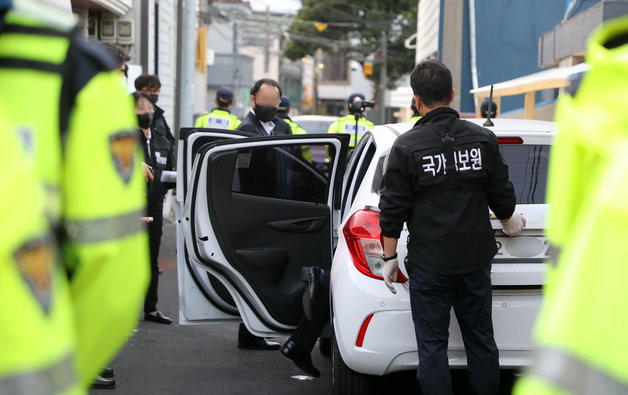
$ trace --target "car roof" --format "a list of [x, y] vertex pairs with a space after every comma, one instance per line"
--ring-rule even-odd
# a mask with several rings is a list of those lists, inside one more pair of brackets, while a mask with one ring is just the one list
[[339, 118], [334, 116], [311, 115], [298, 115], [291, 118], [296, 121], [319, 121], [332, 122]]
[[[540, 143], [544, 144], [556, 134], [556, 123], [554, 122], [531, 120], [501, 118], [493, 119], [494, 127], [487, 127], [499, 136], [519, 136], [532, 143]], [[373, 126], [369, 131], [378, 142], [378, 148], [387, 151], [392, 145], [397, 137], [413, 128], [415, 122], [406, 122], [400, 123]], [[486, 119], [480, 118], [470, 118], [465, 120], [482, 126]]]

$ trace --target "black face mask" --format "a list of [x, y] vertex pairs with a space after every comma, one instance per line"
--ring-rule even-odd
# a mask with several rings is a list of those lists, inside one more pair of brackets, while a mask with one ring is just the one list
[[159, 95], [152, 94], [150, 95], [149, 96], [153, 104], [156, 104], [158, 102], [159, 96]]
[[273, 120], [276, 116], [278, 108], [269, 106], [262, 106], [256, 103], [254, 109], [255, 115], [257, 119], [263, 122], [269, 122]]
[[141, 129], [147, 129], [152, 125], [154, 114], [152, 113], [146, 113], [142, 114], [137, 114], [138, 124]]

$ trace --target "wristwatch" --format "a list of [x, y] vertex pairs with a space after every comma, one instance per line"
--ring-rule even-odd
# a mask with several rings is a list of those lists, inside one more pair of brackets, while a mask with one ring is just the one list
[[387, 257], [383, 255], [382, 254], [381, 259], [385, 262], [387, 262], [396, 259], [398, 256], [396, 252], [393, 256]]

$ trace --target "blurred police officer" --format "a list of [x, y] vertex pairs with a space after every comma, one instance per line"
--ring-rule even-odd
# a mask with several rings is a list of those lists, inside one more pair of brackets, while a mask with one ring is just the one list
[[230, 113], [230, 110], [234, 103], [234, 94], [230, 87], [222, 86], [217, 90], [216, 97], [214, 101], [217, 107], [209, 113], [198, 118], [195, 124], [195, 127], [204, 128], [213, 128], [235, 130], [240, 126], [241, 122], [238, 117]]
[[488, 213], [489, 207], [502, 222], [504, 232], [511, 236], [519, 234], [525, 224], [524, 216], [514, 213], [516, 201], [513, 186], [508, 177], [508, 168], [500, 153], [496, 136], [489, 130], [459, 119], [459, 114], [449, 106], [454, 97], [451, 73], [440, 61], [428, 60], [417, 65], [410, 76], [417, 109], [422, 116], [414, 128], [399, 137], [393, 145], [382, 185], [380, 207], [380, 222], [384, 244], [384, 281], [391, 292], [395, 294], [398, 269], [396, 248], [403, 225], [407, 223], [409, 234], [406, 267], [410, 280], [410, 299], [418, 346], [419, 362], [417, 378], [424, 395], [436, 394], [443, 395], [452, 394], [447, 352], [450, 311], [453, 306], [461, 330], [467, 355], [470, 392], [474, 394], [497, 394], [499, 381], [498, 351], [493, 336], [492, 313], [491, 260], [498, 251]]
[[[61, 270], [51, 271], [50, 263], [36, 262], [50, 250], [27, 248], [20, 259], [32, 292], [29, 309], [17, 319], [5, 318], [0, 332], [31, 336], [30, 342], [21, 343], [22, 348], [3, 337], [0, 343], [0, 394], [67, 393], [74, 387], [83, 392], [120, 349], [137, 323], [137, 312], [146, 290], [148, 271], [148, 252], [145, 225], [140, 221], [145, 209], [144, 183], [135, 131], [136, 121], [120, 80], [120, 65], [102, 46], [88, 42], [79, 35], [69, 8], [63, 9], [50, 2], [26, 0], [0, 1], [0, 104], [12, 118], [13, 129], [20, 137], [45, 198], [45, 216], [56, 235], [57, 248], [61, 256]], [[71, 306], [56, 305], [64, 310], [49, 310], [51, 298], [63, 297], [53, 287], [63, 282], [55, 277], [64, 271], [68, 274]], [[51, 339], [37, 338], [39, 329], [54, 334]], [[54, 356], [48, 351], [65, 347], [65, 353]], [[28, 316], [38, 304], [41, 312], [38, 316]], [[15, 308], [20, 309], [21, 299], [15, 294]], [[70, 323], [56, 319], [61, 312]], [[24, 195], [24, 205], [32, 200]], [[66, 332], [68, 325], [73, 333]]]

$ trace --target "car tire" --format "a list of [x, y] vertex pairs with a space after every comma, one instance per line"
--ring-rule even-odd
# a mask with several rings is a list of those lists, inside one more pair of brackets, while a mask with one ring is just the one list
[[321, 337], [319, 340], [319, 350], [321, 354], [327, 357], [331, 357], [332, 347], [332, 339], [328, 337]]
[[373, 393], [373, 387], [374, 377], [356, 372], [350, 369], [344, 362], [339, 351], [334, 331], [332, 330], [332, 383], [332, 395], [368, 395]]

